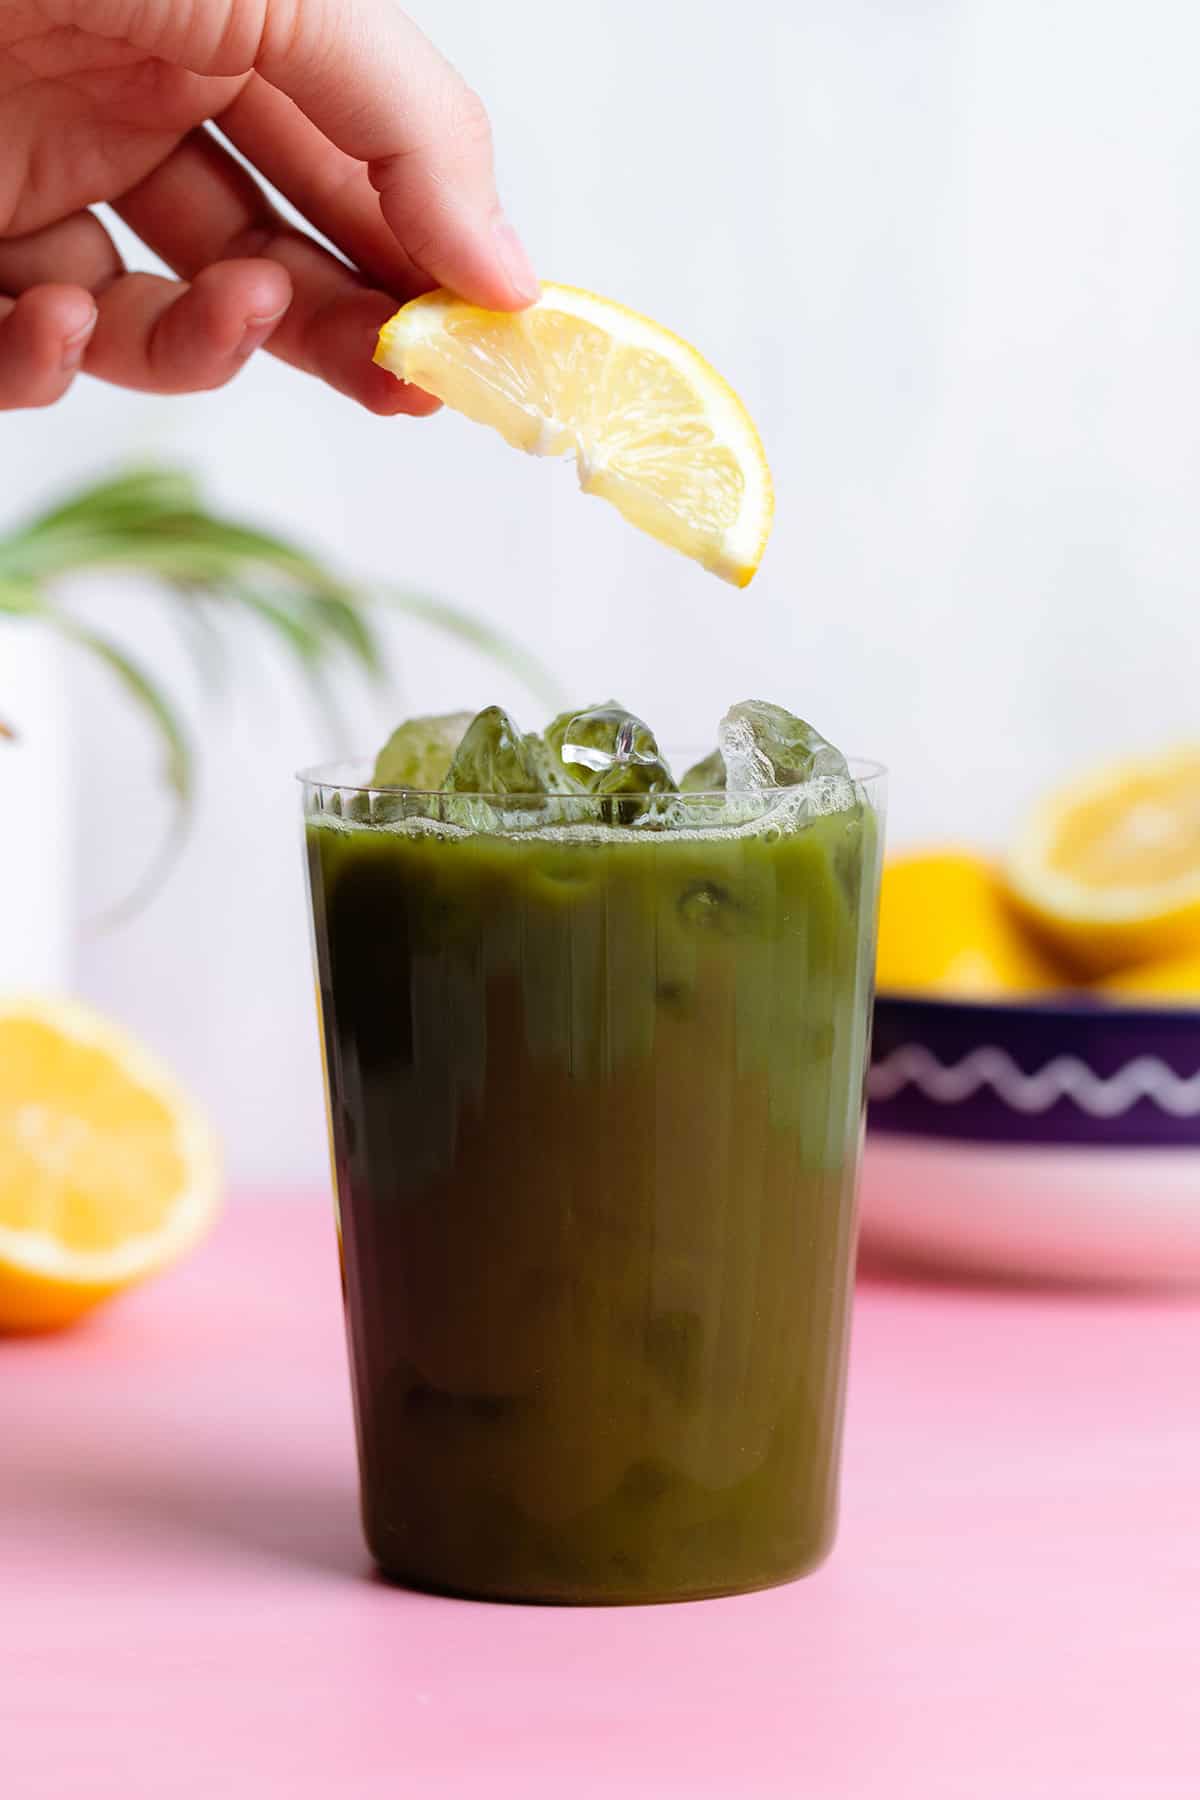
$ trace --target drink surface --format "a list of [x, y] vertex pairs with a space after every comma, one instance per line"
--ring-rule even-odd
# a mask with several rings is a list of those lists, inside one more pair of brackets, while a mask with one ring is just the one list
[[876, 818], [866, 800], [847, 810], [740, 832], [449, 834], [418, 823], [389, 828], [309, 818], [307, 836], [368, 1543], [385, 1571], [423, 1585], [486, 1596], [568, 1601], [673, 1599], [767, 1585], [815, 1566], [829, 1546], [834, 1524], [877, 867]]

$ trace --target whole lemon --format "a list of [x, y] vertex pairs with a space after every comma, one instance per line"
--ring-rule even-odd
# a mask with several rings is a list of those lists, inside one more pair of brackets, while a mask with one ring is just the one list
[[1044, 993], [1064, 986], [1061, 973], [1026, 932], [1008, 900], [1000, 873], [986, 858], [965, 850], [945, 849], [890, 858], [883, 873], [876, 985], [884, 992], [924, 992], [964, 998], [996, 998]]

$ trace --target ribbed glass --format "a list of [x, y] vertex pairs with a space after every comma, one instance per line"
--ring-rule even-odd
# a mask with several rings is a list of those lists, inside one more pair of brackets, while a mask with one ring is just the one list
[[884, 789], [880, 770], [858, 766], [852, 804], [828, 812], [777, 789], [740, 804], [736, 830], [719, 829], [720, 797], [694, 799], [694, 823], [589, 825], [576, 797], [532, 799], [527, 813], [481, 795], [473, 829], [439, 819], [436, 800], [358, 786], [345, 766], [303, 777], [310, 881], [367, 1540], [384, 1571], [418, 1585], [475, 1596], [574, 1603], [670, 1600], [764, 1587], [812, 1569], [830, 1548], [834, 1527]]

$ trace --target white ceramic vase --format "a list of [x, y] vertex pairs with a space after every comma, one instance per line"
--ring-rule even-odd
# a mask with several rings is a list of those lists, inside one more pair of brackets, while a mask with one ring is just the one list
[[67, 706], [58, 647], [42, 626], [0, 615], [0, 720], [16, 734], [14, 740], [0, 739], [0, 991], [62, 989], [69, 985], [72, 912], [71, 839]]

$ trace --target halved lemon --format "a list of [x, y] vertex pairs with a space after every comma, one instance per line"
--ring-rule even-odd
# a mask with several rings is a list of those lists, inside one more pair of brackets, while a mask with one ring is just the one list
[[205, 1120], [164, 1068], [125, 1032], [75, 1002], [34, 997], [0, 999], [0, 1330], [31, 1330], [66, 1324], [107, 1297], [168, 1264], [195, 1242], [210, 1224], [218, 1207], [218, 1160], [214, 1138]]
[[1000, 875], [988, 860], [968, 851], [948, 849], [900, 855], [889, 859], [882, 878], [876, 983], [883, 992], [931, 993], [966, 999], [1013, 997], [1047, 992], [1063, 986], [1062, 975], [1025, 932], [1009, 904]]
[[648, 318], [580, 289], [545, 283], [539, 301], [515, 315], [482, 310], [439, 289], [404, 306], [382, 327], [374, 360], [399, 378], [417, 385], [473, 420], [497, 430], [512, 446], [540, 456], [575, 455], [581, 489], [610, 501], [630, 522], [739, 587], [748, 584], [761, 561], [773, 514], [773, 489], [763, 446], [752, 420], [734, 390], [691, 346]]
[[1051, 795], [1033, 814], [1015, 844], [1008, 866], [1009, 887], [1016, 900], [1045, 935], [1084, 975], [1104, 975], [1124, 966], [1166, 958], [1200, 948], [1200, 745], [1107, 766]]

